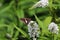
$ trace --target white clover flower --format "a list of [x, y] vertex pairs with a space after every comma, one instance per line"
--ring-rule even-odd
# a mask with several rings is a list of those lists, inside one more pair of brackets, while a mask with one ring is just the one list
[[41, 7], [49, 6], [47, 5], [49, 4], [48, 0], [41, 0], [34, 5], [33, 6], [32, 8]]
[[39, 29], [38, 24], [34, 21], [30, 21], [28, 25], [28, 31], [31, 38], [34, 37], [32, 38], [39, 37], [39, 31], [38, 33]]
[[59, 29], [58, 28], [57, 24], [56, 24], [53, 22], [49, 24], [48, 29], [49, 31], [53, 33], [58, 34]]

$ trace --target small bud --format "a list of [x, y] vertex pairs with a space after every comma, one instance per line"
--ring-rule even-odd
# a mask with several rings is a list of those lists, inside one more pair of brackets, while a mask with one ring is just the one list
[[2, 3], [0, 3], [0, 7], [2, 7]]
[[11, 39], [13, 37], [11, 35], [7, 33], [6, 36], [7, 39]]

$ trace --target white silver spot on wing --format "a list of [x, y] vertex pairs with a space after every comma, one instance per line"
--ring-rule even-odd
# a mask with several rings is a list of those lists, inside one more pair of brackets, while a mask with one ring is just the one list
[[26, 24], [27, 22], [27, 20], [25, 19]]

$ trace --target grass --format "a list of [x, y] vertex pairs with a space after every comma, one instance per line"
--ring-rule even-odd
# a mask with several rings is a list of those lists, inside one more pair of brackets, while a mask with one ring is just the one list
[[[53, 2], [52, 0], [49, 0], [49, 6], [48, 7], [42, 8], [43, 7], [35, 8], [35, 9], [28, 9], [31, 8], [36, 2], [39, 2], [37, 0], [29, 0], [28, 2], [27, 0], [19, 0], [17, 2], [15, 2], [16, 0], [11, 0], [8, 2], [6, 0], [5, 1], [4, 0], [2, 1], [0, 0], [1, 4], [3, 5], [0, 7], [0, 40], [18, 40], [19, 39], [19, 40], [31, 40], [28, 34], [28, 30], [27, 29], [28, 29], [27, 25], [24, 24], [20, 19], [20, 18], [31, 18], [32, 20], [36, 21], [38, 24], [39, 25], [39, 28], [42, 28], [42, 33], [40, 35], [38, 39], [38, 40], [53, 40], [53, 38], [54, 38], [54, 40], [60, 40], [60, 36], [59, 36], [60, 35], [60, 32], [58, 33], [58, 35], [56, 35], [53, 37], [52, 34], [48, 31], [48, 25], [54, 20], [55, 22], [58, 26], [59, 28], [60, 29], [60, 22], [59, 21], [60, 19], [59, 18], [60, 16], [57, 15], [60, 15], [59, 13], [60, 13], [60, 11], [59, 10], [60, 10], [60, 6], [59, 7], [60, 3], [59, 3], [59, 0], [56, 1], [56, 0], [54, 0], [55, 1], [55, 3], [52, 3]], [[8, 33], [10, 36], [13, 36], [11, 38], [6, 37], [7, 35], [6, 35]], [[55, 14], [57, 14], [55, 15]], [[58, 10], [59, 9], [59, 10]], [[58, 13], [58, 14], [57, 13]], [[53, 15], [54, 15], [54, 16]], [[53, 19], [54, 18], [54, 19]], [[60, 31], [60, 30], [59, 30]]]

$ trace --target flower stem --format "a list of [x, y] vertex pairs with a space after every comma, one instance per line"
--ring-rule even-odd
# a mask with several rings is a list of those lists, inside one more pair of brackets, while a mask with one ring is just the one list
[[52, 40], [56, 40], [56, 35], [54, 34], [52, 34]]

